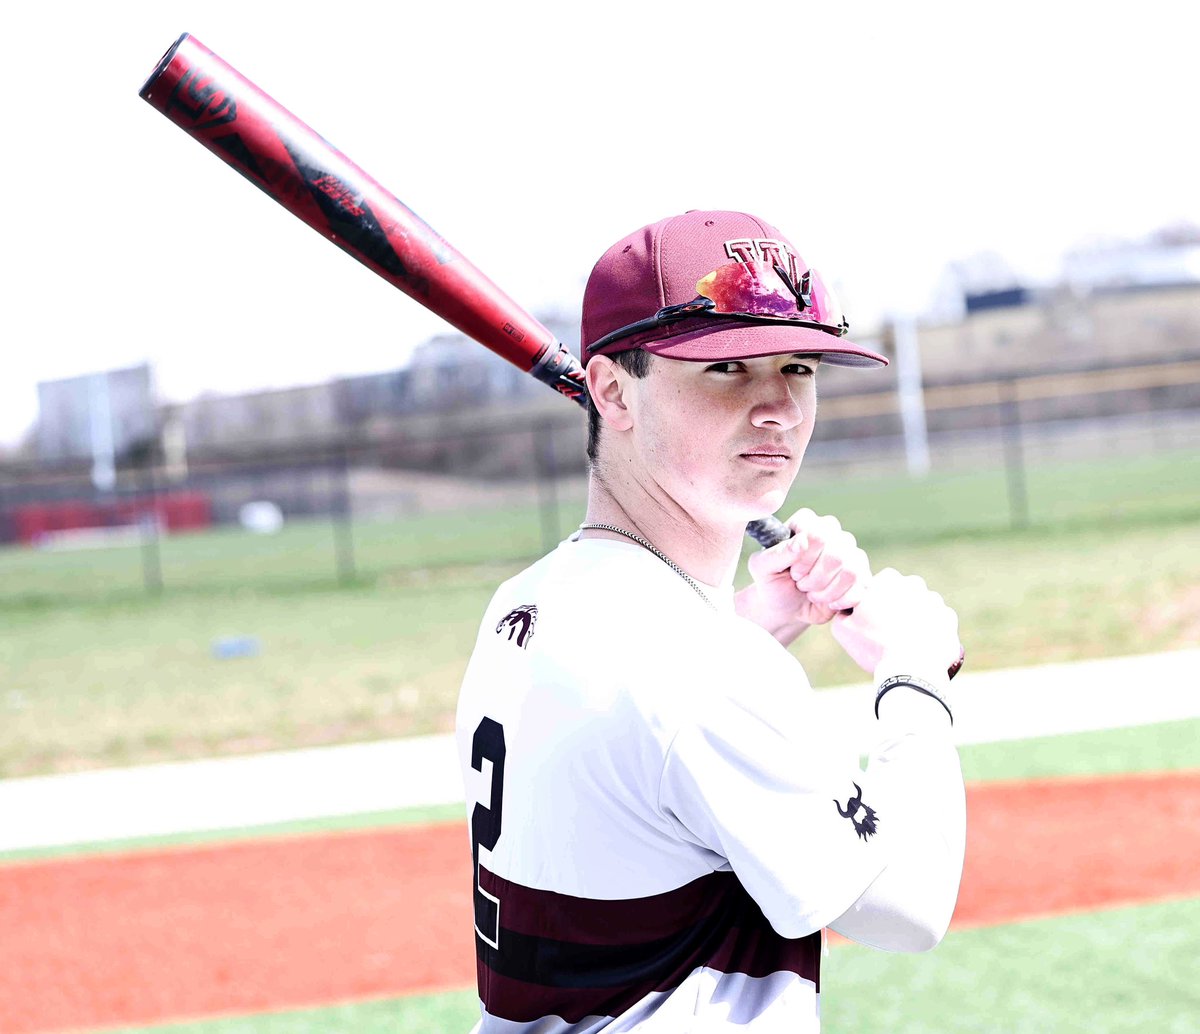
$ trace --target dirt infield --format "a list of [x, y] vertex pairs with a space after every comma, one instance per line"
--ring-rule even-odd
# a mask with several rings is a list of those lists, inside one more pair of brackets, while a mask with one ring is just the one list
[[[470, 849], [463, 826], [456, 824], [294, 837], [0, 866], [0, 1031], [13, 1034], [141, 1025], [212, 1015], [273, 1010], [473, 985], [474, 961], [470, 917]], [[993, 784], [970, 787], [967, 864], [954, 923], [958, 928], [1200, 894], [1200, 771], [1193, 772]]]

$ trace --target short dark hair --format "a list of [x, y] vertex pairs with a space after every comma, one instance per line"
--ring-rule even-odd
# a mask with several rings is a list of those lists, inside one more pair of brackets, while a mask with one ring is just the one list
[[[649, 375], [651, 354], [642, 348], [635, 348], [614, 353], [608, 356], [633, 377], [641, 379]], [[602, 421], [593, 400], [589, 396], [587, 408], [588, 429], [587, 440], [587, 456], [590, 463], [595, 464], [597, 458], [600, 429]]]

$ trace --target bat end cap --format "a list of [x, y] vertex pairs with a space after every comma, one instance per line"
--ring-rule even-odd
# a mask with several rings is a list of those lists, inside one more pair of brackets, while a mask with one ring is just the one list
[[160, 59], [140, 90], [138, 95], [143, 99], [148, 100], [154, 85], [170, 63], [179, 48], [191, 35], [184, 31], [168, 49]]

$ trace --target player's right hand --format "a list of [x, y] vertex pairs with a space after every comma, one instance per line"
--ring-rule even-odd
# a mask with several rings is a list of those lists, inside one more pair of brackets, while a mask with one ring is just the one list
[[903, 576], [893, 568], [878, 572], [851, 614], [838, 614], [830, 626], [835, 638], [858, 665], [879, 679], [898, 674], [916, 675], [939, 684], [946, 680], [948, 670], [961, 655], [957, 613], [918, 576]]

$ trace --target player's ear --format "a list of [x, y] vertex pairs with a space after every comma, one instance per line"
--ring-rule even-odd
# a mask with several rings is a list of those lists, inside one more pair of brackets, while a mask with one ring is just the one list
[[623, 368], [606, 356], [596, 356], [589, 361], [585, 374], [588, 391], [601, 418], [605, 424], [617, 430], [628, 430], [632, 425], [632, 415], [626, 394], [626, 388], [632, 378]]

